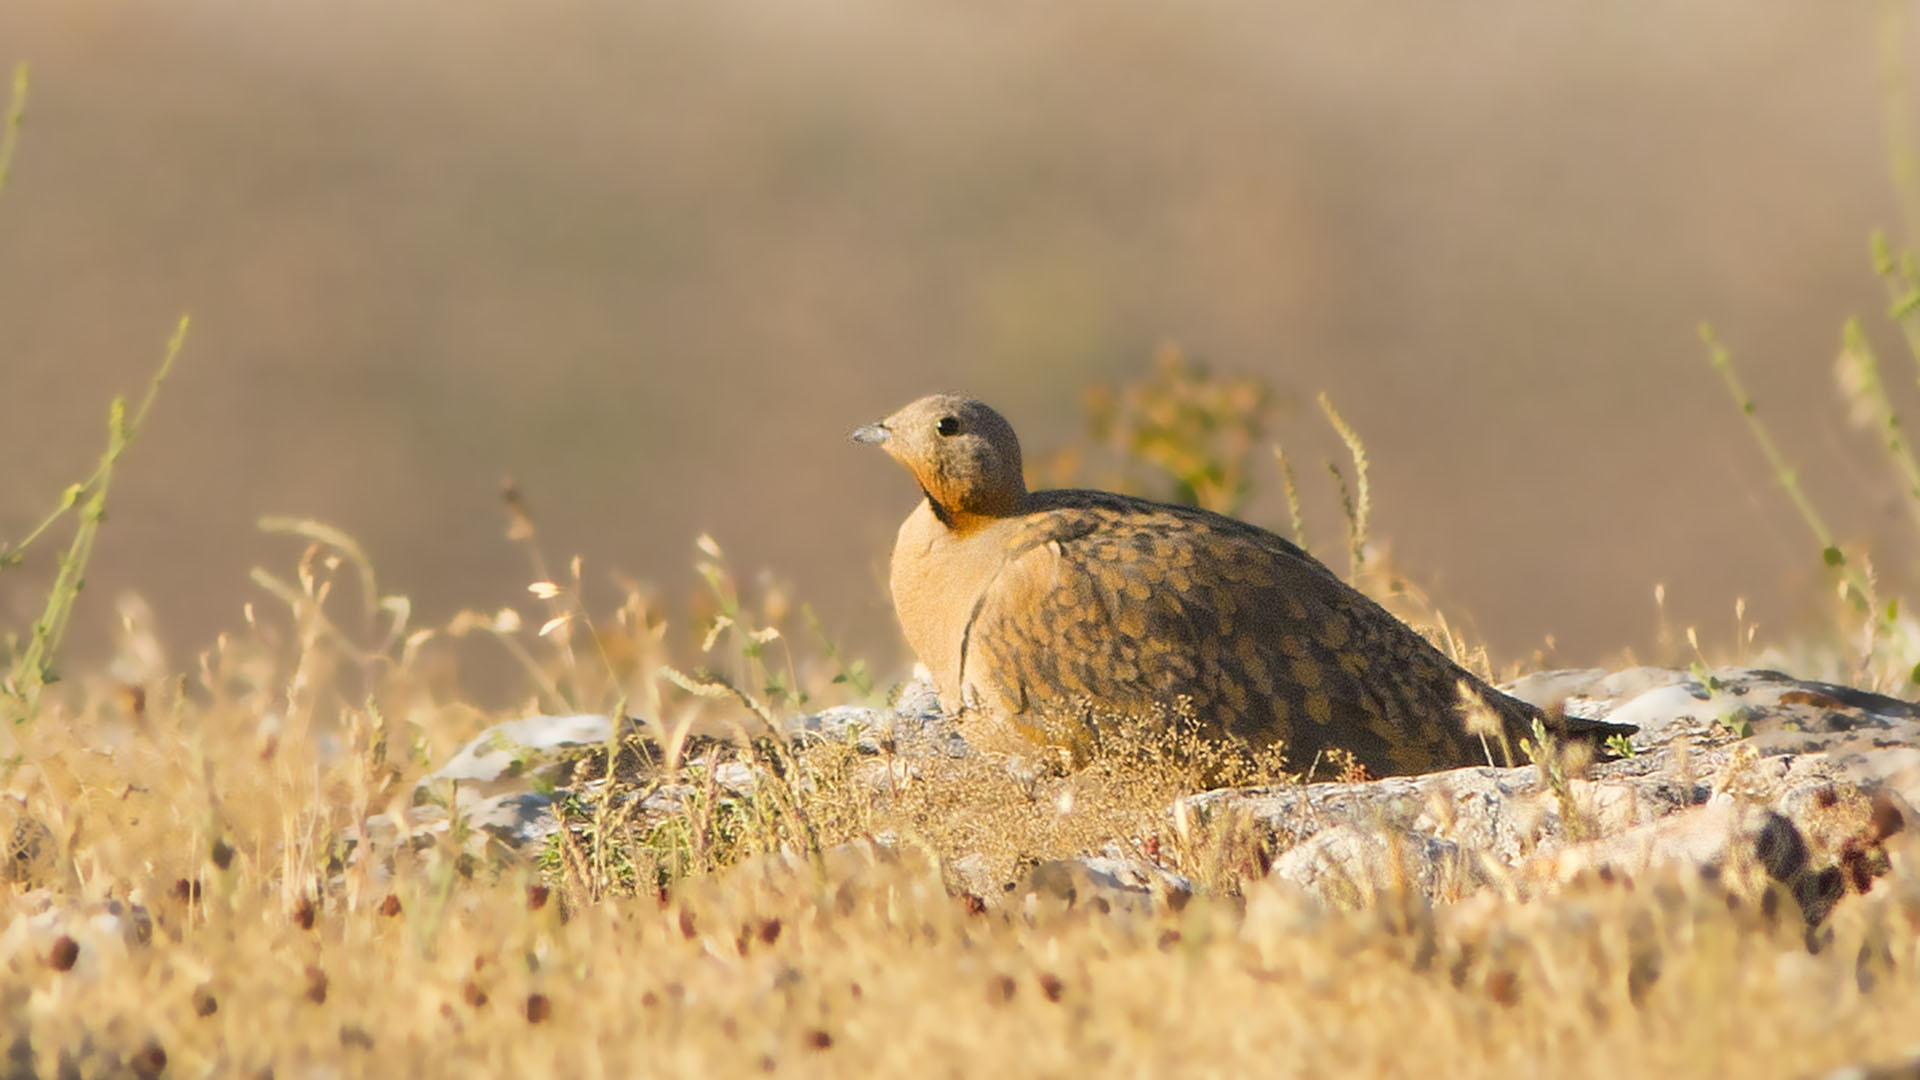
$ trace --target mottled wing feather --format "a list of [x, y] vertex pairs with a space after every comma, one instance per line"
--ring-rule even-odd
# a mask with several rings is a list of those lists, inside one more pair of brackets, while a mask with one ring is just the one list
[[1188, 698], [1198, 719], [1213, 731], [1262, 746], [1281, 741], [1292, 766], [1306, 769], [1324, 749], [1342, 747], [1377, 776], [1488, 762], [1489, 746], [1462, 723], [1457, 687], [1462, 678], [1487, 695], [1510, 730], [1531, 720], [1530, 708], [1487, 690], [1416, 633], [1279, 536], [1228, 519], [1112, 496], [1070, 492], [1077, 499], [1033, 515], [1002, 570], [979, 600], [966, 635], [962, 680], [977, 705], [1039, 730], [1050, 712], [1074, 714], [1091, 702], [1112, 710], [1142, 710]]

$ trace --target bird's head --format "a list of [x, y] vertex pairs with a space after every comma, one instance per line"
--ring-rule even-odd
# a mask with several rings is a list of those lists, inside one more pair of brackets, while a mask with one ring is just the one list
[[961, 528], [971, 519], [1004, 516], [1018, 512], [1026, 497], [1019, 442], [1010, 424], [994, 410], [978, 401], [950, 393], [923, 397], [877, 423], [864, 426], [851, 433], [853, 440], [878, 446], [911, 471], [935, 511], [949, 527]]

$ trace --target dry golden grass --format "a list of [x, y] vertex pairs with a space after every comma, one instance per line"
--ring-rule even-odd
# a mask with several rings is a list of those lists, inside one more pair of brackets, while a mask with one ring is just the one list
[[[0, 732], [0, 835], [9, 836], [0, 963], [7, 1075], [729, 1075], [740, 1074], [1133, 1075], [1662, 1074], [1793, 1076], [1920, 1055], [1920, 839], [1897, 837], [1890, 874], [1846, 899], [1818, 932], [1695, 877], [1592, 882], [1524, 903], [1487, 890], [1438, 908], [1411, 894], [1364, 892], [1321, 906], [1266, 879], [1275, 843], [1242, 820], [1170, 814], [1175, 799], [1212, 781], [1280, 781], [1278, 762], [1215, 752], [1167, 724], [1078, 716], [1060, 761], [988, 729], [965, 733], [984, 753], [958, 758], [766, 738], [781, 718], [837, 702], [879, 700], [868, 674], [824, 642], [793, 648], [794, 604], [776, 583], [741, 586], [710, 539], [698, 544], [708, 594], [693, 616], [671, 624], [637, 584], [609, 618], [586, 611], [580, 563], [556, 571], [541, 555], [524, 501], [509, 490], [510, 537], [526, 544], [533, 581], [527, 612], [464, 613], [443, 626], [416, 627], [350, 537], [308, 521], [265, 522], [310, 543], [291, 576], [253, 572], [265, 598], [183, 676], [155, 668], [151, 629], [130, 618], [122, 658], [110, 669], [43, 685], [44, 665], [16, 665], [4, 690], [22, 720]], [[645, 732], [563, 763], [565, 829], [539, 851], [512, 851], [463, 823], [461, 792], [419, 782], [487, 724], [537, 711], [640, 714]], [[1365, 458], [1356, 438], [1348, 545], [1358, 579], [1432, 625], [1449, 652], [1485, 671], [1489, 662], [1364, 545]], [[456, 664], [504, 658], [524, 672], [523, 707], [492, 715], [462, 698]], [[369, 839], [422, 797], [455, 807], [452, 828], [397, 850]], [[1161, 873], [1147, 890], [1115, 890], [1055, 861], [1111, 853]], [[1243, 472], [1136, 451], [1186, 492], [1240, 492]], [[604, 792], [679, 793], [678, 813], [645, 815], [578, 792], [591, 780]], [[1130, 402], [1108, 437], [1163, 446], [1150, 395]], [[1180, 407], [1248, 415], [1258, 400], [1190, 393]], [[716, 781], [721, 765], [756, 777], [746, 791]], [[49, 600], [63, 619], [78, 584]]]
[[[530, 873], [486, 868], [469, 879], [429, 857], [382, 883], [354, 880], [323, 890], [309, 930], [300, 924], [303, 858], [267, 841], [305, 831], [282, 807], [311, 793], [289, 779], [220, 792], [238, 852], [224, 872], [212, 864], [207, 788], [166, 751], [136, 756], [156, 768], [155, 785], [125, 796], [91, 786], [69, 816], [85, 821], [64, 895], [144, 899], [156, 915], [152, 943], [54, 972], [35, 950], [15, 955], [5, 978], [16, 1033], [30, 1035], [47, 1075], [56, 1055], [90, 1045], [132, 1055], [154, 1041], [177, 1075], [273, 1070], [285, 1076], [324, 1062], [381, 1075], [436, 1075], [472, 1071], [578, 1075], [729, 1074], [745, 1071], [1061, 1075], [1093, 1068], [1139, 1073], [1420, 1073], [1440, 1064], [1474, 1073], [1648, 1074], [1667, 1071], [1789, 1076], [1902, 1052], [1913, 1039], [1916, 898], [1911, 877], [1881, 887], [1908, 894], [1846, 912], [1835, 942], [1819, 954], [1698, 894], [1665, 899], [1620, 891], [1426, 918], [1388, 910], [1322, 914], [1263, 886], [1239, 904], [1212, 896], [1151, 915], [1073, 913], [1039, 919], [971, 911], [927, 861], [845, 852], [817, 863], [753, 861], [681, 884], [665, 905], [651, 895], [611, 898], [562, 912], [556, 899], [530, 904]], [[1861, 958], [1877, 935], [1890, 957], [1871, 992], [1860, 989]], [[197, 901], [184, 898], [168, 879], [200, 882]]]
[[[0, 978], [17, 1075], [142, 1074], [163, 1060], [169, 1075], [305, 1075], [323, 1069], [366, 1075], [805, 1075], [1336, 1074], [1803, 1075], [1912, 1053], [1920, 1001], [1920, 886], [1909, 847], [1889, 878], [1843, 903], [1821, 945], [1696, 881], [1600, 886], [1525, 905], [1485, 894], [1440, 910], [1403, 896], [1327, 911], [1261, 880], [1268, 850], [1230, 821], [1182, 833], [1165, 808], [1200, 779], [1192, 760], [1148, 748], [1094, 756], [1080, 771], [1009, 770], [995, 758], [889, 760], [828, 743], [798, 753], [739, 751], [784, 773], [753, 799], [691, 801], [685, 829], [583, 828], [575, 864], [446, 839], [386, 864], [342, 849], [361, 820], [410, 801], [415, 781], [492, 718], [444, 696], [437, 640], [372, 620], [360, 636], [328, 615], [334, 577], [358, 578], [353, 562], [314, 548], [285, 588], [286, 612], [257, 612], [251, 634], [221, 643], [196, 679], [48, 690], [35, 716], [11, 730], [10, 809], [40, 846], [12, 864], [6, 962]], [[670, 660], [674, 641], [657, 617], [635, 614], [591, 636], [560, 585], [547, 636], [518, 631], [535, 696], [584, 707], [649, 696], [620, 675]], [[1027, 904], [1020, 892], [978, 896], [978, 881], [1013, 883], [1032, 864], [1107, 848], [1158, 862], [1196, 883], [1193, 897], [1161, 894], [1153, 904]], [[736, 648], [728, 679], [770, 712], [847, 690], [827, 666], [775, 663], [764, 604], [744, 602], [714, 548], [706, 560], [728, 628], [705, 643]], [[686, 749], [689, 728], [753, 724], [747, 707], [670, 689], [649, 703], [664, 747]], [[29, 918], [47, 907], [86, 912], [112, 901], [142, 906], [152, 917], [148, 940], [125, 945], [76, 918], [33, 935]], [[668, 765], [695, 780], [702, 766], [683, 752]]]
[[[5, 1076], [854, 1075], [1695, 1075], [1812, 1076], [1845, 1065], [1920, 1058], [1920, 838], [1898, 837], [1890, 874], [1845, 900], [1817, 932], [1693, 877], [1589, 883], [1526, 904], [1486, 890], [1447, 907], [1388, 891], [1321, 906], [1266, 880], [1273, 844], [1242, 821], [1174, 817], [1169, 804], [1206, 781], [1277, 778], [1274, 762], [1238, 761], [1106, 720], [1066, 738], [1074, 768], [1005, 760], [992, 732], [968, 732], [986, 756], [910, 758], [763, 738], [777, 718], [837, 700], [874, 698], [870, 676], [827, 644], [791, 651], [792, 604], [780, 588], [741, 589], [710, 540], [700, 544], [709, 597], [678, 639], [641, 586], [604, 620], [585, 610], [579, 562], [559, 573], [541, 557], [524, 503], [509, 490], [510, 536], [527, 543], [536, 613], [472, 613], [420, 629], [349, 537], [307, 521], [263, 523], [311, 542], [291, 578], [255, 570], [265, 600], [185, 674], [153, 669], [158, 647], [132, 622], [120, 664], [51, 682], [115, 464], [138, 430], [147, 406], [116, 410], [102, 466], [17, 546], [0, 546], [0, 569], [72, 511], [76, 530], [40, 622], [6, 647], [0, 738], [1, 1051]], [[607, 791], [681, 791], [678, 815], [641, 817], [600, 800], [566, 805], [566, 828], [543, 850], [512, 852], [463, 825], [458, 791], [427, 791], [457, 808], [451, 828], [418, 847], [376, 849], [369, 821], [404, 814], [431, 768], [490, 723], [536, 710], [640, 714], [647, 738], [569, 763], [573, 783], [603, 774]], [[1215, 380], [1171, 351], [1148, 382], [1090, 402], [1110, 482], [1231, 510], [1248, 498], [1272, 394], [1249, 380]], [[1877, 592], [1871, 564], [1833, 540], [1756, 420], [1755, 430], [1862, 614], [1862, 681], [1901, 687], [1917, 682], [1911, 619]], [[1344, 547], [1355, 579], [1430, 626], [1450, 655], [1485, 674], [1493, 665], [1365, 545], [1370, 493], [1360, 438], [1324, 399], [1322, 409], [1353, 455], [1352, 477], [1330, 464], [1349, 524]], [[1920, 476], [1859, 328], [1846, 334], [1853, 399], [1910, 483]], [[1083, 874], [1061, 889], [1053, 860], [1113, 852], [1171, 875], [1146, 893], [1100, 893]], [[504, 658], [524, 672], [525, 706], [496, 716], [463, 699], [455, 664]], [[1920, 342], [1920, 272], [1880, 253], [1902, 326]], [[0, 181], [19, 129], [20, 79], [0, 134]], [[715, 783], [722, 761], [755, 769], [750, 795]], [[1278, 462], [1297, 536], [1305, 540], [1297, 481], [1284, 455]], [[1103, 466], [1070, 454], [1052, 462], [1061, 478]], [[1754, 415], [1723, 351], [1715, 350], [1736, 399]]]

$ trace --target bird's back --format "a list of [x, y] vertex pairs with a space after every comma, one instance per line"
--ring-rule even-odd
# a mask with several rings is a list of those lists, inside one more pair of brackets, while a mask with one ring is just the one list
[[[1203, 729], [1260, 747], [1282, 742], [1291, 768], [1307, 769], [1328, 750], [1343, 749], [1374, 775], [1414, 773], [1471, 764], [1504, 763], [1499, 734], [1515, 748], [1540, 712], [1492, 689], [1297, 546], [1266, 530], [1209, 512], [1086, 490], [1029, 494], [1025, 512], [998, 524], [991, 540], [1005, 561], [975, 598], [961, 637], [958, 680], [964, 701], [1037, 732], [1072, 713], [1140, 712], [1188, 705]], [[1492, 711], [1494, 739], [1469, 730], [1461, 704], [1463, 687]]]

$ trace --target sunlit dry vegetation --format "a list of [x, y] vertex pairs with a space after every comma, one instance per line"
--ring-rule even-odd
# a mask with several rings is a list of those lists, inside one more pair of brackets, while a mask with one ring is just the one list
[[[1208, 780], [1288, 782], [1281, 761], [1215, 759], [1176, 722], [1148, 734], [1109, 726], [1072, 771], [999, 753], [990, 733], [965, 732], [987, 755], [905, 755], [885, 731], [789, 741], [786, 721], [833, 705], [886, 703], [902, 681], [840, 651], [779, 582], [741, 582], [711, 538], [695, 542], [706, 598], [692, 610], [668, 610], [637, 581], [612, 611], [588, 608], [585, 583], [601, 571], [545, 553], [528, 496], [508, 489], [505, 539], [529, 554], [527, 602], [424, 626], [348, 535], [311, 521], [263, 522], [289, 539], [287, 567], [257, 569], [244, 627], [209, 644], [184, 671], [144, 671], [151, 629], [129, 619], [116, 666], [63, 672], [58, 656], [119, 455], [131, 451], [152, 394], [131, 412], [115, 407], [105, 459], [9, 557], [73, 536], [43, 619], [8, 638], [3, 659], [6, 927], [0, 938], [5, 1075], [733, 1075], [749, 1072], [900, 1075], [1251, 1074], [1805, 1075], [1912, 1054], [1920, 1002], [1920, 884], [1909, 845], [1868, 895], [1849, 897], [1819, 934], [1699, 879], [1592, 882], [1543, 900], [1483, 891], [1444, 907], [1395, 891], [1324, 907], [1265, 879], [1274, 842], [1238, 820], [1201, 820], [1169, 808]], [[1284, 483], [1299, 536], [1308, 512], [1262, 418], [1269, 392], [1170, 354], [1144, 383], [1094, 394], [1087, 447], [1055, 457], [1041, 471], [1235, 511], [1258, 484]], [[471, 792], [428, 776], [487, 725], [526, 715], [576, 712], [641, 718], [533, 783], [565, 786], [560, 831], [536, 850], [514, 850], [462, 821]], [[1832, 649], [1860, 682], [1909, 694], [1920, 654], [1907, 612], [1873, 590], [1869, 564], [1822, 538], [1845, 598]], [[1481, 671], [1492, 665], [1367, 548], [1367, 460], [1358, 434], [1324, 401], [1352, 463], [1334, 467], [1347, 535], [1319, 552]], [[1063, 859], [1114, 854], [1165, 872], [1139, 894], [1103, 893]], [[462, 694], [462, 664], [516, 667], [520, 705], [489, 713]], [[1858, 333], [1849, 332], [1850, 369], [1880, 429], [1898, 430]], [[444, 807], [449, 827], [385, 849], [376, 834], [420, 805]], [[1888, 255], [1898, 315], [1918, 346], [1911, 257]], [[672, 814], [639, 813], [654, 796], [672, 797]]]
[[[446, 626], [414, 628], [348, 538], [309, 523], [278, 522], [303, 548], [290, 575], [255, 572], [263, 591], [245, 630], [215, 642], [192, 671], [133, 685], [86, 673], [49, 687], [7, 735], [12, 849], [5, 985], [17, 1074], [81, 1072], [298, 1075], [324, 1065], [395, 1076], [472, 1070], [609, 1075], [759, 1071], [1064, 1074], [1094, 1067], [1132, 1072], [1414, 1072], [1442, 1062], [1471, 1071], [1601, 1073], [1740, 1069], [1785, 1076], [1905, 1053], [1920, 984], [1920, 886], [1903, 851], [1894, 876], [1844, 905], [1814, 950], [1796, 921], [1772, 918], [1696, 880], [1601, 885], [1526, 904], [1485, 893], [1437, 910], [1408, 895], [1367, 896], [1330, 911], [1262, 880], [1273, 846], [1240, 822], [1183, 819], [1168, 806], [1201, 783], [1204, 748], [1136, 738], [1066, 775], [983, 756], [909, 761], [830, 739], [791, 747], [769, 725], [803, 709], [879, 695], [807, 631], [778, 586], [743, 588], [711, 540], [698, 551], [712, 606], [670, 619], [637, 590], [614, 613], [577, 606], [579, 567], [540, 574], [524, 610], [461, 615]], [[573, 779], [646, 794], [679, 789], [681, 812], [659, 822], [610, 797], [562, 804], [566, 828], [539, 851], [516, 853], [459, 823], [460, 792], [418, 784], [485, 724], [532, 711], [616, 710], [646, 718], [622, 744], [568, 763]], [[494, 716], [462, 701], [449, 654], [524, 666], [525, 706]], [[453, 827], [388, 859], [368, 857], [373, 820], [436, 799], [453, 808]], [[1143, 894], [1105, 895], [1057, 859], [1105, 853], [1149, 861], [1169, 877]], [[729, 765], [753, 769], [761, 783], [743, 796], [713, 781]], [[517, 499], [508, 518], [515, 541], [538, 550], [532, 519]]]

